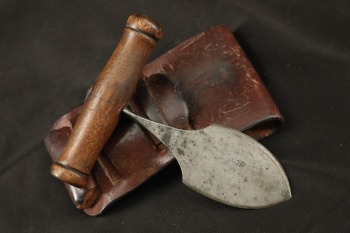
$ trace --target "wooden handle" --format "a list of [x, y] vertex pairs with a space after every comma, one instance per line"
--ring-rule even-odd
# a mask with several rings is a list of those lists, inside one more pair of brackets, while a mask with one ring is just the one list
[[63, 151], [58, 159], [52, 166], [50, 171], [52, 175], [65, 182], [78, 187], [85, 187], [87, 183], [88, 177], [104, 145], [116, 126], [118, 122], [120, 112], [125, 106], [132, 95], [135, 89], [143, 68], [149, 55], [156, 43], [162, 36], [162, 30], [159, 25], [145, 16], [138, 14], [134, 14], [128, 18], [125, 30], [119, 43], [108, 62], [102, 71], [91, 91], [84, 105], [79, 117], [74, 127], [71, 135]]

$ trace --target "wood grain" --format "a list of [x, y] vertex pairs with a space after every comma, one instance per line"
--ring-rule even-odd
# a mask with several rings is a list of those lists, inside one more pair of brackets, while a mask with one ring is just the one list
[[158, 40], [162, 37], [162, 30], [159, 25], [144, 15], [134, 14], [127, 21], [126, 27], [119, 43], [117, 47], [95, 83], [84, 105], [80, 115], [65, 148], [59, 158], [51, 167], [51, 174], [61, 180], [77, 187], [84, 187], [87, 185], [88, 177], [103, 147], [118, 123], [120, 111], [124, 108], [134, 91], [144, 66], [150, 53]]

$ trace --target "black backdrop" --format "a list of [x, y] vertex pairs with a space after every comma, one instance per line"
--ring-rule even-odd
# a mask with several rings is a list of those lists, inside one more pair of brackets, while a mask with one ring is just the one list
[[[0, 232], [248, 232], [350, 232], [349, 126], [350, 52], [350, 1], [321, 0], [307, 1], [298, 0], [292, 1], [223, 0], [219, 1], [113, 1], [109, 0], [93, 1], [51, 1], [0, 0], [0, 111], [1, 131], [0, 150]], [[285, 169], [291, 183], [293, 197], [290, 201], [272, 208], [254, 211], [230, 207], [210, 200], [192, 191], [181, 183], [181, 174], [177, 164], [173, 164], [136, 190], [114, 204], [103, 216], [93, 218], [74, 208], [62, 184], [48, 174], [51, 161], [43, 145], [43, 138], [55, 120], [83, 100], [85, 92], [103, 67], [119, 39], [127, 17], [136, 12], [146, 14], [160, 23], [164, 29], [164, 36], [150, 58], [155, 58], [189, 37], [217, 24], [225, 24], [229, 26], [248, 55], [286, 119], [286, 123], [280, 131], [261, 142], [275, 154]]]

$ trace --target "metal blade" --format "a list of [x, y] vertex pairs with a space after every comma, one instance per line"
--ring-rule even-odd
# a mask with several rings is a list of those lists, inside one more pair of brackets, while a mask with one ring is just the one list
[[254, 209], [268, 207], [286, 201], [291, 198], [291, 191], [287, 177], [282, 167], [273, 155], [263, 146], [255, 140], [236, 130], [217, 125], [213, 125], [203, 129], [190, 131], [178, 129], [147, 120], [132, 113], [127, 110], [122, 110], [127, 114], [156, 136], [167, 147], [177, 160], [181, 168], [184, 183], [191, 188], [200, 193], [214, 200], [230, 205], [242, 208], [252, 208]]

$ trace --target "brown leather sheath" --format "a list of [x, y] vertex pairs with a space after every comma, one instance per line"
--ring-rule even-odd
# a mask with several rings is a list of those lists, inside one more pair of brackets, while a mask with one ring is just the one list
[[[132, 100], [129, 104], [129, 108], [139, 115], [164, 124], [183, 129], [200, 129], [215, 123], [243, 131], [256, 139], [260, 139], [269, 135], [277, 130], [283, 121], [281, 114], [246, 55], [237, 42], [229, 28], [225, 26], [217, 26], [199, 34], [187, 40], [150, 63], [143, 69], [143, 77], [139, 84]], [[123, 114], [115, 130], [105, 146], [93, 170], [86, 188], [82, 189], [66, 184], [65, 185], [76, 207], [81, 208], [88, 214], [92, 216], [98, 215], [111, 203], [137, 187], [159, 171], [174, 159], [165, 147], [152, 135], [143, 129]], [[79, 106], [63, 116], [55, 122], [51, 130], [45, 139], [45, 144], [51, 157], [54, 161], [58, 158], [66, 143], [81, 109]]]

